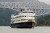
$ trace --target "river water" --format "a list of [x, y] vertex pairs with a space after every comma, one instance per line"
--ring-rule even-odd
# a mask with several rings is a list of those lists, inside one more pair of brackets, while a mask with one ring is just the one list
[[0, 26], [0, 33], [50, 33], [50, 27], [46, 26], [40, 26], [42, 27], [38, 26], [30, 29], [28, 28], [12, 28], [9, 26]]

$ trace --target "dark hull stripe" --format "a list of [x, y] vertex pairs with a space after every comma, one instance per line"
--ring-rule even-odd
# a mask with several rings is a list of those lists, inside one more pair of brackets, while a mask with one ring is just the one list
[[24, 23], [12, 24], [11, 25], [12, 28], [32, 28], [33, 26], [31, 25], [35, 23], [32, 22], [28, 22]]

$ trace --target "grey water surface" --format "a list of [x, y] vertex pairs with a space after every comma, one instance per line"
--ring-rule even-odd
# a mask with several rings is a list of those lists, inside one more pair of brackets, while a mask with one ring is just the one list
[[9, 26], [0, 26], [0, 33], [50, 33], [50, 26], [39, 26], [32, 28], [12, 28]]

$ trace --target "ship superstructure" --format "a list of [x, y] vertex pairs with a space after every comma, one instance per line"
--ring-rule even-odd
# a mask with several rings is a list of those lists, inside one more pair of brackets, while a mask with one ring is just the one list
[[23, 28], [21, 27], [26, 28], [24, 27], [28, 28], [31, 28], [35, 26], [36, 24], [36, 15], [35, 17], [36, 14], [34, 13], [36, 12], [30, 9], [24, 9], [22, 10], [21, 8], [21, 12], [18, 13], [18, 15], [12, 14], [11, 17], [11, 27], [13, 28], [17, 28], [15, 27], [19, 28]]

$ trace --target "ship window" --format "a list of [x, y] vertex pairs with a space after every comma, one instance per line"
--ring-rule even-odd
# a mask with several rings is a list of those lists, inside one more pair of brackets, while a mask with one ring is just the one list
[[36, 16], [32, 16], [30, 17], [34, 17]]
[[17, 16], [19, 17], [15, 17], [18, 18], [23, 17], [25, 16]]
[[32, 16], [31, 15], [31, 17], [32, 17]]
[[17, 20], [20, 21], [22, 20]]
[[27, 19], [20, 19], [23, 20], [29, 20]]
[[25, 17], [26, 17], [26, 16], [25, 15]]
[[14, 19], [16, 18], [12, 18], [10, 19]]
[[32, 12], [22, 12], [25, 13], [34, 13]]

